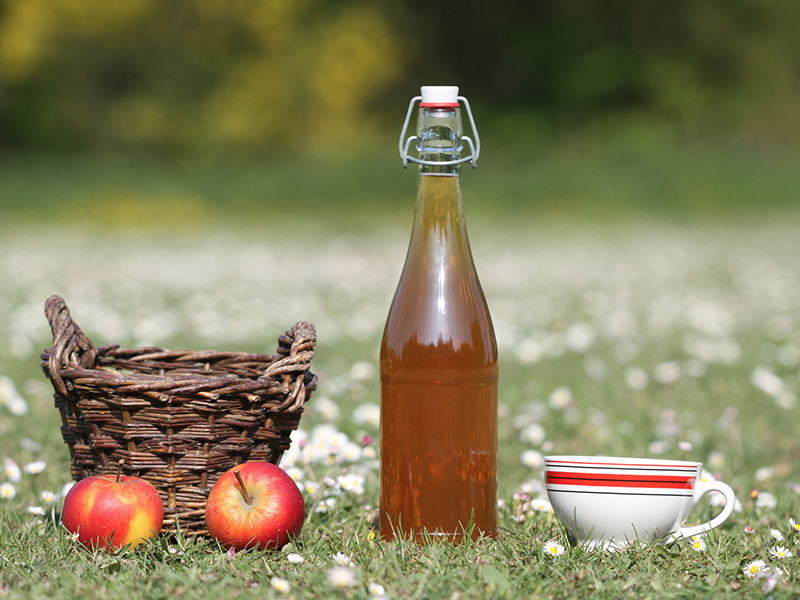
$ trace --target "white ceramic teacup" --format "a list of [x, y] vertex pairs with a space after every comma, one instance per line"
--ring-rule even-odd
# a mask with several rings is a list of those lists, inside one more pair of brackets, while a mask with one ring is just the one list
[[[680, 538], [689, 538], [708, 531], [722, 524], [733, 512], [736, 501], [734, 491], [722, 481], [702, 481], [702, 463], [685, 461], [597, 456], [545, 456], [545, 478], [549, 499], [557, 516], [582, 546], [612, 548], [621, 547], [634, 542], [655, 542], [668, 543]], [[706, 494], [713, 491], [723, 494], [725, 503], [721, 513], [708, 522], [690, 527], [682, 527], [694, 505]]]

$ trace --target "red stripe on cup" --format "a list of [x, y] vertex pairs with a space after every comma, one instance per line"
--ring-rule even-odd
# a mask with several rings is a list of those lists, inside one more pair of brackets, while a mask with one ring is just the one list
[[582, 473], [547, 471], [545, 475], [546, 483], [554, 485], [589, 486], [618, 487], [663, 488], [678, 489], [691, 489], [695, 482], [695, 477], [655, 475], [641, 475]]

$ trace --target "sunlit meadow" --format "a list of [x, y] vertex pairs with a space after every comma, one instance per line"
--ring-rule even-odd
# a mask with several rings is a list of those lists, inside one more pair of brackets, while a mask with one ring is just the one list
[[[461, 547], [380, 542], [375, 536], [379, 454], [378, 347], [386, 313], [404, 257], [408, 231], [402, 227], [343, 237], [330, 231], [208, 231], [176, 238], [129, 231], [89, 235], [57, 228], [3, 233], [0, 243], [0, 596], [123, 597], [131, 584], [167, 597], [224, 596], [252, 589], [264, 597], [426, 597], [433, 598], [536, 597], [725, 597], [743, 593], [795, 598], [800, 591], [800, 481], [798, 428], [800, 383], [800, 226], [793, 222], [740, 226], [629, 226], [598, 231], [501, 228], [478, 222], [471, 226], [473, 252], [493, 317], [501, 356], [500, 413], [500, 537]], [[320, 382], [282, 463], [307, 497], [307, 521], [302, 538], [279, 553], [226, 553], [208, 540], [160, 539], [130, 553], [109, 556], [78, 550], [58, 524], [59, 505], [70, 483], [67, 454], [48, 383], [39, 370], [39, 353], [51, 342], [42, 304], [54, 292], [65, 298], [76, 321], [96, 344], [149, 345], [273, 352], [277, 336], [299, 320], [312, 320], [319, 334], [313, 368]], [[553, 516], [542, 481], [542, 458], [549, 453], [607, 454], [702, 460], [708, 476], [729, 482], [739, 498], [733, 518], [711, 534], [672, 545], [590, 552], [572, 545]], [[689, 522], [702, 522], [719, 510], [713, 495], [699, 503]]]

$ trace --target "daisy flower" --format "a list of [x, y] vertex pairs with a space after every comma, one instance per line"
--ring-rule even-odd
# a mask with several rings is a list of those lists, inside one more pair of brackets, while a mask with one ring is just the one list
[[782, 533], [779, 530], [775, 529], [770, 529], [769, 531], [770, 535], [774, 540], [779, 541], [783, 541], [784, 537]]
[[16, 482], [20, 481], [22, 476], [22, 472], [19, 466], [10, 458], [6, 457], [4, 460], [4, 471], [7, 478], [12, 482]]
[[300, 554], [294, 553], [290, 553], [286, 555], [286, 557], [287, 561], [292, 564], [300, 564], [304, 562], [305, 562], [305, 560]]
[[41, 460], [37, 460], [27, 464], [24, 468], [24, 472], [31, 474], [38, 474], [44, 471], [47, 465], [45, 461]]
[[553, 508], [549, 500], [542, 498], [536, 498], [530, 501], [530, 507], [533, 511], [540, 512], [553, 513]]
[[47, 490], [43, 490], [40, 494], [40, 498], [42, 502], [49, 505], [54, 503], [57, 499], [57, 495], [53, 491]]
[[520, 459], [523, 464], [529, 467], [538, 469], [542, 467], [544, 463], [543, 456], [541, 453], [535, 450], [530, 449], [522, 452]]
[[327, 498], [314, 508], [314, 512], [320, 514], [324, 514], [329, 512], [336, 504], [336, 498], [330, 497], [332, 498]]
[[346, 473], [337, 477], [337, 483], [342, 489], [356, 495], [363, 495], [365, 491], [365, 477], [362, 475], [354, 473]]
[[698, 552], [702, 552], [706, 551], [706, 544], [702, 537], [698, 536], [691, 537], [691, 547], [694, 551]]
[[303, 489], [307, 494], [312, 495], [316, 494], [320, 489], [320, 484], [316, 482], [312, 481], [306, 481], [303, 485]]
[[554, 556], [559, 556], [565, 553], [565, 547], [554, 540], [550, 540], [544, 544], [543, 549], [546, 555]]
[[743, 570], [743, 573], [749, 577], [753, 578], [765, 576], [768, 570], [765, 561], [760, 559], [756, 559], [747, 564]]
[[783, 546], [775, 546], [770, 549], [769, 554], [775, 559], [791, 558], [794, 554], [790, 550]]
[[5, 482], [2, 484], [0, 484], [0, 498], [5, 499], [13, 499], [16, 495], [17, 491], [15, 486], [10, 482]]
[[368, 584], [367, 588], [369, 592], [372, 596], [376, 596], [381, 597], [386, 595], [384, 586], [374, 582]]
[[793, 533], [794, 532], [800, 532], [800, 523], [797, 522], [794, 518], [790, 518], [788, 522], [789, 526]]
[[346, 567], [352, 567], [356, 565], [349, 556], [341, 552], [337, 552], [334, 556], [334, 560], [338, 565]]
[[775, 508], [777, 504], [777, 500], [775, 496], [768, 492], [764, 492], [762, 491], [757, 494], [755, 504], [756, 508], [761, 508], [770, 509]]
[[350, 568], [343, 566], [337, 566], [329, 570], [327, 575], [328, 581], [332, 586], [338, 589], [342, 589], [351, 588], [355, 586], [357, 582], [355, 573]]
[[288, 593], [290, 591], [291, 587], [289, 583], [286, 579], [278, 577], [272, 577], [270, 583], [272, 588], [278, 592], [284, 594]]

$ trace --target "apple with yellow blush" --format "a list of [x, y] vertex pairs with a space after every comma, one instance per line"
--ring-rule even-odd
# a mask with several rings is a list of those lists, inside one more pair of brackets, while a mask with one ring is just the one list
[[300, 534], [305, 517], [305, 504], [302, 494], [294, 480], [280, 467], [268, 462], [251, 461], [235, 466], [223, 474], [214, 485], [209, 494], [206, 507], [206, 523], [210, 535], [228, 549], [241, 550], [249, 548], [278, 550]]
[[62, 523], [77, 541], [89, 548], [100, 548], [110, 551], [128, 546], [132, 548], [158, 535], [163, 525], [164, 513], [162, 499], [153, 485], [139, 477], [121, 476], [121, 469], [116, 476], [93, 476], [80, 480], [70, 489], [65, 498], [62, 514]]

